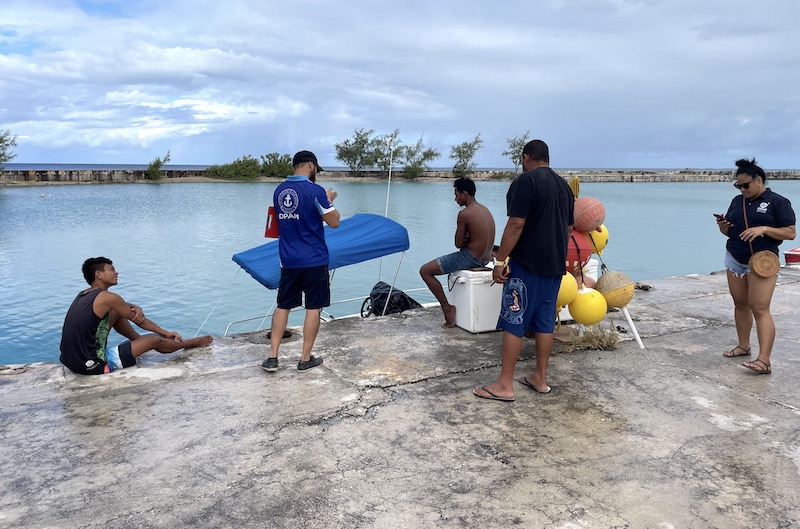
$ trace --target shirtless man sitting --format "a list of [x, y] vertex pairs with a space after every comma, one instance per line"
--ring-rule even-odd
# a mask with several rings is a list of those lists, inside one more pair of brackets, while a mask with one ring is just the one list
[[[212, 336], [202, 336], [184, 341], [178, 333], [167, 331], [145, 317], [140, 307], [128, 303], [120, 296], [107, 290], [118, 283], [118, 275], [111, 260], [103, 257], [86, 259], [82, 267], [83, 275], [90, 287], [78, 294], [67, 312], [62, 333], [60, 361], [73, 372], [87, 375], [108, 373], [115, 370], [133, 366], [137, 357], [150, 350], [155, 350], [161, 353], [170, 353], [180, 349], [207, 346], [213, 342]], [[107, 347], [108, 334], [112, 328], [129, 340], [111, 349]], [[140, 328], [157, 334], [140, 335], [132, 328], [131, 321]]]
[[485, 266], [492, 258], [495, 234], [495, 223], [490, 211], [475, 200], [476, 185], [470, 178], [458, 178], [454, 184], [455, 201], [461, 206], [466, 207], [458, 213], [455, 237], [455, 245], [460, 251], [439, 257], [423, 265], [420, 270], [421, 277], [439, 302], [445, 317], [443, 328], [453, 327], [455, 323], [456, 308], [447, 301], [443, 288], [436, 275], [447, 274], [457, 270], [476, 268]]

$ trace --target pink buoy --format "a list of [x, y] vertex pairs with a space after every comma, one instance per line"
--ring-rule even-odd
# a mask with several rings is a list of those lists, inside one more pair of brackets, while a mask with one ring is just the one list
[[574, 206], [574, 229], [581, 232], [590, 232], [598, 229], [604, 223], [606, 214], [604, 206], [598, 199], [591, 197], [583, 197], [576, 200]]
[[596, 289], [596, 281], [585, 272], [581, 277], [581, 273], [576, 273], [575, 275], [577, 283], [582, 281], [580, 288], [591, 288]]

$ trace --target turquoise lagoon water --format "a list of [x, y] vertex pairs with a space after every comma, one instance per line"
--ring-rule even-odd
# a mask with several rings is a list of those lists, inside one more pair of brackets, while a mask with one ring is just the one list
[[[262, 287], [231, 260], [233, 254], [266, 242], [263, 236], [266, 210], [276, 183], [167, 183], [146, 185], [116, 184], [0, 188], [0, 364], [57, 361], [63, 315], [77, 292], [86, 287], [79, 269], [85, 257], [102, 255], [111, 258], [120, 274], [116, 291], [127, 300], [143, 306], [147, 315], [164, 327], [192, 337], [196, 332], [222, 334], [230, 322], [265, 314], [272, 306], [276, 293]], [[610, 241], [602, 257], [610, 269], [622, 271], [639, 281], [676, 275], [705, 274], [721, 269], [724, 243], [711, 214], [724, 212], [736, 192], [730, 183], [584, 183], [580, 195], [597, 197], [606, 207]], [[390, 189], [389, 216], [407, 227], [412, 245], [403, 261], [394, 256], [336, 270], [333, 283], [333, 300], [360, 298], [353, 302], [331, 306], [330, 313], [337, 317], [358, 312], [361, 302], [379, 277], [389, 283], [400, 263], [397, 287], [406, 290], [424, 288], [417, 271], [421, 264], [452, 250], [457, 207], [450, 182], [393, 182]], [[336, 203], [344, 218], [359, 213], [385, 213], [387, 183], [367, 182], [323, 183], [340, 193]], [[498, 222], [497, 243], [505, 223], [505, 198], [508, 182], [478, 182], [477, 199], [489, 207]], [[800, 181], [771, 182], [772, 189], [800, 204]], [[231, 327], [231, 333], [255, 330], [263, 322], [259, 319]], [[410, 294], [421, 303], [434, 301], [432, 294], [422, 291]], [[293, 314], [290, 324], [301, 324], [303, 313]], [[787, 241], [782, 249], [796, 246]]]

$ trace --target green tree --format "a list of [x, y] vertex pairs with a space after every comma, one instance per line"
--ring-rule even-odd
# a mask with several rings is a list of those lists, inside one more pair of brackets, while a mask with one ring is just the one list
[[416, 178], [422, 176], [429, 168], [427, 164], [432, 161], [440, 157], [440, 153], [431, 147], [426, 149], [422, 137], [414, 144], [404, 145], [404, 154], [405, 164], [403, 168], [404, 175], [409, 178]]
[[399, 138], [399, 129], [395, 129], [392, 133], [385, 134], [376, 138], [372, 142], [372, 158], [373, 164], [384, 172], [388, 172], [390, 168], [403, 163], [404, 151], [404, 146], [402, 142]]
[[373, 139], [374, 130], [369, 130], [359, 129], [354, 131], [353, 137], [335, 145], [336, 153], [336, 159], [348, 166], [354, 174], [354, 176], [360, 176], [362, 171], [366, 167], [370, 167], [375, 164]]
[[522, 159], [523, 157], [522, 152], [524, 147], [528, 141], [530, 131], [526, 131], [525, 135], [507, 139], [508, 149], [501, 154], [504, 156], [509, 157], [514, 165], [514, 169], [515, 173], [518, 172], [518, 167], [522, 166]]
[[170, 153], [169, 150], [163, 158], [157, 157], [152, 161], [150, 163], [146, 171], [146, 175], [150, 180], [155, 181], [160, 180], [164, 175], [161, 170], [162, 166], [170, 161]]
[[256, 159], [248, 155], [231, 163], [219, 165], [212, 165], [206, 169], [204, 175], [210, 178], [233, 180], [256, 180], [261, 176], [262, 164]]
[[17, 136], [12, 134], [10, 130], [6, 130], [4, 131], [0, 131], [0, 172], [3, 168], [3, 164], [13, 159], [16, 156], [11, 149], [17, 145]]
[[464, 177], [474, 172], [476, 165], [473, 160], [477, 150], [481, 148], [483, 143], [479, 134], [471, 141], [466, 141], [460, 144], [451, 147], [451, 151], [450, 158], [456, 161], [452, 172], [457, 177]]
[[290, 176], [294, 173], [291, 156], [288, 154], [281, 155], [276, 152], [261, 156], [262, 164], [262, 171], [265, 177], [269, 177], [284, 178]]

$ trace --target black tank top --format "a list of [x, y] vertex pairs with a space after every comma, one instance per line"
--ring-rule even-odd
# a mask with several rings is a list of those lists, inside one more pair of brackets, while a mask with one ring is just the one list
[[106, 361], [105, 349], [109, 332], [109, 316], [108, 312], [102, 319], [93, 312], [93, 302], [103, 289], [98, 288], [79, 293], [71, 305], [66, 315], [62, 331], [60, 361], [72, 371], [81, 374], [100, 374], [104, 372]]

